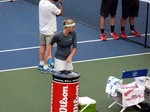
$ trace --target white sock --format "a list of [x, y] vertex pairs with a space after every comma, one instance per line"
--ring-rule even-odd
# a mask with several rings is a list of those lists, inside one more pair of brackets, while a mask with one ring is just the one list
[[40, 61], [39, 65], [40, 63], [40, 65], [44, 65], [44, 61]]
[[47, 69], [48, 67], [48, 65], [44, 65], [44, 67], [42, 68]]

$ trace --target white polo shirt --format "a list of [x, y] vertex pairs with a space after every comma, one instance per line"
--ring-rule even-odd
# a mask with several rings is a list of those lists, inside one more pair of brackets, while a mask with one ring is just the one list
[[57, 8], [55, 4], [52, 3], [48, 0], [41, 0], [39, 3], [39, 29], [41, 34], [50, 35], [55, 34], [53, 33], [57, 31], [57, 26], [56, 15], [59, 15], [61, 12], [61, 10]]

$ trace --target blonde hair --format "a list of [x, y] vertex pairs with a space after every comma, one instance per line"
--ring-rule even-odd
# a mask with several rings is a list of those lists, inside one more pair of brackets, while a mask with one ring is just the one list
[[63, 22], [63, 26], [64, 28], [68, 27], [72, 25], [73, 27], [75, 25], [75, 21], [71, 19], [67, 19], [69, 20], [64, 20]]

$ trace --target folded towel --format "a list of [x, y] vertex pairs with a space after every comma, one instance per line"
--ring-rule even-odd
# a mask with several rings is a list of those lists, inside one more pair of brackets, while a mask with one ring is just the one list
[[107, 93], [112, 96], [115, 97], [117, 96], [117, 89], [120, 81], [121, 80], [115, 77], [111, 76], [110, 76], [107, 81], [106, 90], [105, 89], [106, 93]]

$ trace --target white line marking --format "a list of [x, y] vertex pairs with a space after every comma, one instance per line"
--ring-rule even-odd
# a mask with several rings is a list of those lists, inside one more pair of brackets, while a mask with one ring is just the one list
[[24, 50], [36, 49], [40, 47], [38, 46], [34, 46], [36, 47], [31, 47], [23, 48], [13, 49], [5, 50], [1, 50], [0, 53], [9, 52], [19, 51]]
[[[132, 54], [128, 55], [116, 56], [104, 58], [92, 59], [88, 60], [76, 61], [72, 63], [81, 63], [86, 62], [97, 61], [101, 60], [114, 59], [119, 58], [128, 57], [137, 56], [150, 54], [150, 52], [146, 52], [148, 53], [144, 53]], [[0, 70], [0, 74], [2, 72], [6, 72], [7, 71], [8, 72], [9, 71], [22, 70], [26, 69], [37, 68], [37, 66], [30, 66], [32, 67], [28, 67], [18, 68], [12, 69]]]
[[[0, 0], [0, 2], [10, 2], [10, 0]], [[14, 2], [18, 0], [16, 0], [11, 1]]]
[[22, 70], [27, 69], [36, 68], [38, 66], [31, 66], [33, 67], [29, 67], [17, 68], [12, 69], [0, 70], [0, 74], [2, 72], [14, 71], [18, 70]]
[[88, 60], [76, 61], [73, 63], [79, 63], [86, 62], [95, 61], [104, 60], [113, 59], [126, 57], [137, 56], [150, 54], [150, 52], [145, 52], [147, 53], [142, 53], [134, 54], [126, 55], [116, 56], [103, 58], [92, 59]]
[[[40, 46], [34, 46], [34, 47], [20, 48], [16, 49], [2, 50], [1, 49], [0, 53], [11, 52], [20, 51], [24, 50], [28, 50], [40, 48]], [[96, 39], [94, 40], [80, 41], [76, 43], [80, 44], [89, 43], [103, 41], [99, 39]], [[106, 40], [115, 40], [113, 38], [109, 38]], [[136, 36], [134, 36], [128, 36], [128, 38], [132, 38]], [[142, 34], [142, 36], [145, 36], [145, 34]], [[150, 33], [148, 34], [146, 35], [150, 35]], [[141, 37], [136, 37], [139, 38]]]

